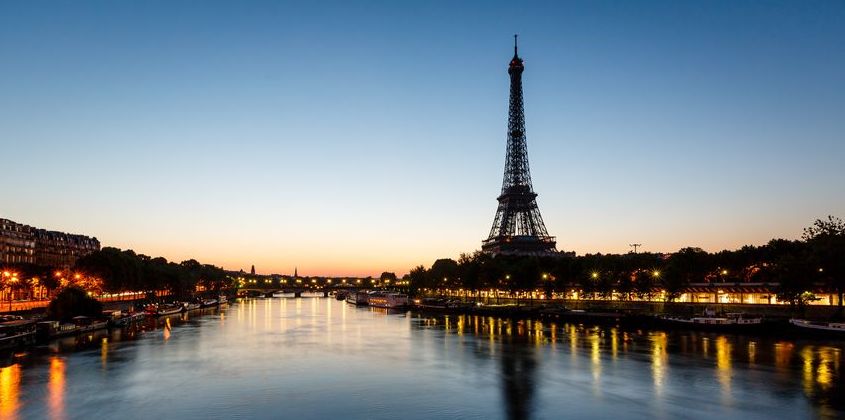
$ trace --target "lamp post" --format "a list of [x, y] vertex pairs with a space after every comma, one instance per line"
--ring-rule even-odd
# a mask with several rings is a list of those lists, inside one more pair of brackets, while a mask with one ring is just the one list
[[9, 290], [8, 295], [9, 299], [9, 312], [13, 311], [12, 310], [12, 296], [13, 284], [17, 283], [18, 281], [17, 273], [4, 272], [3, 274], [5, 278], [9, 278], [6, 283], [9, 285]]

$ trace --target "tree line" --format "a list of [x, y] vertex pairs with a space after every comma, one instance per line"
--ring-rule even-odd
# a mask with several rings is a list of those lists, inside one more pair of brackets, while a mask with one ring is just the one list
[[81, 272], [86, 276], [95, 278], [102, 282], [102, 291], [109, 292], [168, 290], [173, 296], [191, 296], [199, 286], [208, 291], [217, 292], [232, 285], [232, 281], [223, 269], [209, 264], [203, 264], [193, 259], [178, 263], [168, 261], [162, 257], [152, 257], [129, 250], [122, 250], [110, 246], [81, 258], [75, 263], [75, 270]]
[[613, 292], [622, 299], [654, 299], [658, 291], [664, 291], [666, 300], [675, 300], [690, 283], [763, 283], [774, 285], [779, 300], [801, 305], [812, 298], [812, 291], [822, 289], [838, 294], [840, 309], [845, 288], [845, 224], [841, 219], [831, 216], [816, 221], [805, 230], [800, 240], [774, 239], [762, 246], [745, 246], [740, 249], [709, 253], [699, 248], [687, 247], [671, 254], [650, 253], [608, 254], [590, 254], [579, 256], [569, 252], [547, 257], [492, 256], [478, 251], [471, 254], [462, 254], [458, 260], [438, 259], [428, 268], [419, 265], [410, 271], [411, 287], [414, 292], [423, 289], [462, 289], [473, 291], [496, 289], [514, 292], [541, 289], [549, 295], [574, 290], [601, 298], [609, 298]]

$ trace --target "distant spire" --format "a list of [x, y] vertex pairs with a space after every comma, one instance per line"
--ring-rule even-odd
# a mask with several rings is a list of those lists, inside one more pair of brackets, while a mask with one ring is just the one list
[[252, 264], [251, 270], [251, 274], [254, 275], [256, 274], [255, 266], [253, 265]]
[[515, 57], [519, 55], [517, 53], [518, 51], [518, 46], [517, 42], [518, 34], [514, 34], [514, 55]]
[[298, 275], [297, 269], [295, 266], [295, 271], [294, 276], [295, 278], [299, 276]]

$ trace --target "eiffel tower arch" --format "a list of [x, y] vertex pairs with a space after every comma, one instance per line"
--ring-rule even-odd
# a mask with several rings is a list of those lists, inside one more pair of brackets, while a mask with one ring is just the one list
[[526, 139], [522, 87], [523, 60], [518, 56], [517, 36], [514, 34], [514, 55], [509, 64], [508, 72], [510, 76], [510, 97], [506, 157], [502, 189], [498, 199], [498, 208], [488, 238], [482, 242], [482, 251], [490, 254], [519, 255], [551, 255], [557, 253], [555, 238], [548, 234], [536, 202], [537, 195], [533, 190], [529, 168]]

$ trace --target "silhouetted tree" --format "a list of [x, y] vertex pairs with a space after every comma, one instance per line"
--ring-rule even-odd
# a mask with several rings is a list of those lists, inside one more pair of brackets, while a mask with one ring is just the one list
[[816, 276], [829, 287], [836, 291], [838, 298], [839, 313], [841, 316], [843, 309], [843, 292], [845, 292], [845, 222], [838, 218], [829, 215], [826, 220], [817, 219], [812, 226], [805, 229], [802, 237], [807, 243], [810, 253], [810, 260], [817, 265]]
[[79, 316], [83, 316], [98, 317], [102, 316], [102, 304], [94, 298], [88, 296], [87, 292], [81, 289], [73, 287], [68, 287], [63, 290], [48, 304], [47, 315], [49, 319], [60, 320], [69, 320], [74, 317]]

